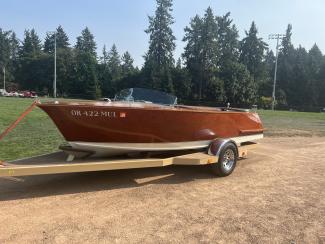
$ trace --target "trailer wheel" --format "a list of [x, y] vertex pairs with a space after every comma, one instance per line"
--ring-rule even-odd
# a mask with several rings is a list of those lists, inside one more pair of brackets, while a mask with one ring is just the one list
[[211, 164], [211, 168], [214, 173], [222, 177], [230, 175], [234, 169], [236, 165], [237, 161], [237, 150], [236, 146], [232, 143], [227, 142], [223, 147], [220, 152], [219, 156], [218, 163]]

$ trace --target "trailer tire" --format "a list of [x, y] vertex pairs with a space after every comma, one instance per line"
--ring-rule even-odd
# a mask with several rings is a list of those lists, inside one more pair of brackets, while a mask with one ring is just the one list
[[217, 175], [222, 177], [230, 175], [232, 173], [236, 166], [238, 156], [237, 154], [237, 150], [236, 146], [232, 143], [228, 141], [222, 148], [220, 152], [218, 162], [213, 164], [211, 164], [211, 170]]

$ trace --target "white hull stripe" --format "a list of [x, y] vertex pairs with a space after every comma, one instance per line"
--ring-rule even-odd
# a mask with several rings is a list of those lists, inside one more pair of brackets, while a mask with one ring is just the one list
[[[112, 143], [90, 142], [72, 141], [68, 143], [74, 148], [78, 149], [94, 151], [98, 153], [115, 153], [122, 152], [157, 151], [178, 150], [197, 149], [204, 148], [208, 147], [212, 140], [205, 140], [203, 141], [191, 141], [183, 142], [161, 143]], [[245, 142], [258, 140], [263, 138], [263, 134], [256, 135], [251, 135], [229, 138], [234, 141], [238, 144]]]

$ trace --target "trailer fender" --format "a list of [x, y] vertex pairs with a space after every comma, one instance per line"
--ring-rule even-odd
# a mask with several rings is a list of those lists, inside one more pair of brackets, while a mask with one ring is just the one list
[[230, 143], [234, 145], [236, 149], [236, 154], [237, 158], [239, 154], [238, 152], [238, 148], [237, 145], [234, 141], [230, 139], [226, 139], [220, 138], [221, 139], [216, 139], [212, 141], [208, 149], [208, 154], [211, 155], [219, 157], [221, 151], [226, 144]]

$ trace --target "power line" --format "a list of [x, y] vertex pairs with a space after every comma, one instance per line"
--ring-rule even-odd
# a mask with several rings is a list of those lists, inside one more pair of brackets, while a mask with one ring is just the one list
[[287, 35], [281, 34], [270, 34], [268, 39], [277, 39], [276, 52], [275, 68], [274, 75], [273, 87], [272, 98], [272, 110], [274, 110], [275, 104], [275, 91], [277, 75], [278, 58], [279, 41], [280, 40], [282, 40]]

